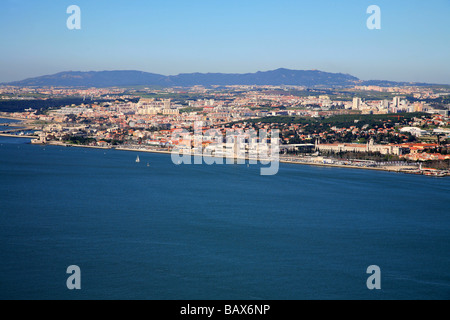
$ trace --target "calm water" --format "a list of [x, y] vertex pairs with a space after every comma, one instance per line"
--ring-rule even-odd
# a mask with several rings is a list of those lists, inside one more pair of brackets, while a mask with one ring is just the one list
[[[7, 119], [0, 118], [0, 124], [15, 123], [21, 122], [17, 120]], [[0, 125], [0, 131], [5, 130], [11, 129], [11, 127], [3, 126]]]
[[[135, 163], [136, 154], [127, 152], [26, 145], [26, 140], [0, 138], [0, 299], [299, 299], [450, 299], [450, 180], [370, 171], [281, 164], [279, 175], [272, 177], [261, 177], [257, 167], [231, 165], [217, 166], [174, 166], [168, 155], [140, 153], [141, 164]], [[77, 264], [82, 270], [82, 291], [73, 292], [66, 289], [66, 267]], [[379, 265], [382, 272], [382, 291], [369, 291], [366, 286], [368, 265]]]

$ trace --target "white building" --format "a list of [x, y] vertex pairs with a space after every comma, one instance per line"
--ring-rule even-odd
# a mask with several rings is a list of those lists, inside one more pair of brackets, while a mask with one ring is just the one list
[[353, 99], [353, 110], [359, 110], [361, 106], [362, 102], [361, 98], [356, 97], [354, 98]]
[[419, 137], [428, 134], [428, 131], [415, 127], [405, 127], [401, 129], [400, 128], [400, 132], [407, 132], [417, 137]]

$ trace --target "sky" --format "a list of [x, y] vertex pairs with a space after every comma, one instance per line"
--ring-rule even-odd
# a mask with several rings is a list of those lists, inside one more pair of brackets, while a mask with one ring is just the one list
[[[347, 73], [364, 80], [391, 80], [450, 84], [450, 0], [228, 0], [38, 0], [0, 0], [0, 83], [66, 71], [137, 70], [168, 75], [196, 72], [246, 73], [284, 68], [303, 70], [317, 69], [322, 71]], [[70, 15], [66, 12], [69, 5], [78, 5], [81, 11], [81, 30], [68, 30], [66, 23]], [[381, 8], [381, 30], [369, 30], [365, 24], [370, 15], [366, 11], [371, 4]]]

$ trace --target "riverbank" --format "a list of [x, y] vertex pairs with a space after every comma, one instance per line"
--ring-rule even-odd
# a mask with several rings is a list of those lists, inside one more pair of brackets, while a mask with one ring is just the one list
[[53, 142], [55, 141], [44, 143], [40, 143], [37, 139], [36, 142], [33, 142], [32, 140], [32, 144], [37, 145], [47, 146], [45, 145], [53, 146], [68, 147], [83, 148], [96, 149], [109, 150], [114, 148], [108, 147], [94, 146], [80, 145], [70, 144], [59, 142]]
[[[359, 169], [380, 171], [402, 173], [411, 173], [407, 171], [417, 170], [417, 166], [409, 166], [397, 167], [393, 166], [371, 167], [358, 166], [346, 165], [334, 164], [320, 163], [308, 162], [299, 160], [297, 161], [287, 160], [283, 160], [282, 158], [278, 161], [281, 163], [292, 164], [313, 166], [320, 167], [329, 167], [342, 168]], [[143, 152], [156, 153], [167, 154], [171, 154], [171, 151], [155, 150], [143, 149], [121, 148], [115, 148], [120, 151]], [[236, 158], [236, 160], [243, 160], [247, 161], [252, 160], [258, 160], [246, 157], [244, 158]], [[204, 156], [199, 154], [195, 154], [192, 156]], [[214, 157], [213, 155], [208, 157]]]
[[[401, 173], [407, 173], [412, 174], [408, 171], [418, 170], [416, 166], [405, 166], [399, 167], [393, 166], [371, 167], [358, 166], [346, 165], [335, 164], [319, 163], [309, 162], [298, 160], [299, 161], [286, 160], [280, 159], [279, 162], [289, 164], [304, 165], [320, 167], [326, 167], [343, 168], [369, 170], [390, 172]], [[144, 149], [122, 148], [115, 148], [116, 150], [121, 151], [142, 152], [153, 153], [168, 154], [172, 154], [172, 151], [158, 150]], [[245, 161], [254, 160], [258, 159], [250, 159], [247, 157], [245, 158], [236, 158], [236, 160], [247, 160]], [[195, 154], [192, 156], [202, 156], [204, 155]], [[209, 157], [214, 157], [213, 155]]]
[[0, 121], [1, 123], [1, 119], [15, 120], [20, 121], [25, 121], [29, 119], [18, 118], [20, 117], [14, 117], [9, 115], [5, 115], [0, 113]]
[[8, 134], [4, 133], [0, 133], [0, 137], [5, 137], [18, 138], [31, 139], [35, 139], [39, 137], [34, 136], [20, 135]]
[[[314, 162], [302, 161], [301, 159], [293, 161], [294, 160], [287, 160], [280, 158], [279, 162], [288, 164], [305, 165], [319, 167], [344, 168], [352, 169], [367, 170], [399, 173], [414, 174], [426, 174], [418, 170], [417, 166], [389, 166], [373, 167], [349, 165]], [[108, 150], [113, 149], [118, 151], [133, 152], [154, 153], [171, 155], [173, 151], [165, 150], [159, 150], [143, 148], [116, 147], [106, 146], [105, 147], [99, 146], [76, 145], [59, 142], [49, 142], [45, 144], [37, 142], [31, 142], [34, 144], [68, 147]], [[254, 161], [259, 159], [246, 158], [243, 157], [237, 158], [234, 160]], [[226, 158], [208, 155], [208, 157], [223, 158], [226, 162]], [[202, 157], [205, 155], [198, 154], [194, 154], [191, 156], [197, 156]]]
[[[0, 127], [6, 128], [6, 127], [10, 128], [14, 128], [15, 129], [8, 130], [8, 129], [0, 131], [1, 136], [14, 136], [11, 132], [18, 131], [28, 131], [37, 129], [30, 123], [30, 120], [26, 119], [20, 119], [12, 117], [6, 117], [2, 115], [0, 117], [0, 124], [4, 125]], [[16, 122], [5, 122], [7, 123], [2, 122], [2, 120], [13, 120]], [[29, 136], [24, 136], [27, 137]]]
[[[316, 163], [301, 161], [296, 161], [280, 160], [280, 163], [296, 164], [313, 166], [320, 167], [331, 167], [342, 168], [359, 169], [372, 170], [379, 171], [398, 172], [402, 172], [399, 167], [398, 169], [394, 169], [393, 167], [368, 167], [358, 166], [346, 165], [332, 164]], [[404, 169], [404, 167], [400, 167], [402, 168]]]

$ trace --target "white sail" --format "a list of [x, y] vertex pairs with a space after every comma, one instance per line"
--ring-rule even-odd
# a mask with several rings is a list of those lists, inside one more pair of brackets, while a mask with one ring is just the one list
[[136, 163], [140, 163], [140, 159], [139, 156], [137, 156]]

